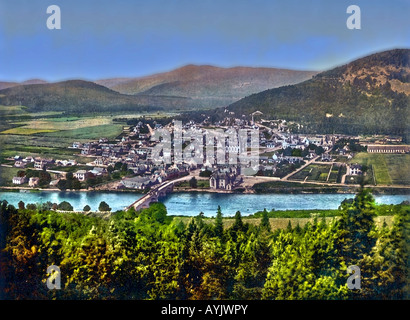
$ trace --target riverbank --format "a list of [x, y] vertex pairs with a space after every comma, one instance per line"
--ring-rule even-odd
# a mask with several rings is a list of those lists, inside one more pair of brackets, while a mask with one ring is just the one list
[[[360, 189], [361, 185], [320, 184], [314, 183], [303, 183], [291, 181], [267, 181], [255, 184], [253, 187], [254, 192], [258, 194], [270, 194], [268, 193], [277, 194], [334, 194], [355, 193]], [[397, 185], [391, 186], [382, 186], [366, 185], [365, 188], [371, 189], [374, 195], [410, 195], [410, 186], [401, 186]]]
[[[257, 184], [252, 188], [237, 188], [233, 190], [229, 190], [205, 188], [190, 188], [174, 186], [173, 193], [183, 193], [187, 192], [200, 193], [240, 194], [347, 194], [356, 193], [360, 187], [359, 185], [341, 186], [306, 185], [300, 183], [288, 181], [272, 181], [268, 182], [262, 182]], [[11, 192], [22, 193], [26, 192], [30, 193], [47, 192], [82, 192], [86, 193], [90, 192], [97, 193], [128, 193], [137, 194], [142, 196], [149, 191], [134, 189], [117, 189], [113, 190], [105, 189], [90, 189], [68, 190], [61, 190], [57, 188], [42, 188], [20, 187], [0, 187], [0, 192]], [[410, 195], [410, 186], [364, 186], [370, 189], [374, 195]]]

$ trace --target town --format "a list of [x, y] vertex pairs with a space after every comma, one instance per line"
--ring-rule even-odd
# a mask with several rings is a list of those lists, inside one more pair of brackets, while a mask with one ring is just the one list
[[[86, 163], [80, 163], [71, 159], [58, 159], [28, 156], [24, 158], [18, 155], [7, 160], [12, 161], [14, 167], [21, 169], [11, 181], [15, 187], [37, 188], [57, 190], [132, 190], [145, 192], [162, 183], [184, 177], [186, 179], [179, 179], [181, 187], [224, 192], [250, 192], [254, 184], [263, 181], [292, 181], [301, 183], [330, 184], [340, 185], [349, 184], [359, 184], [364, 178], [367, 184], [377, 185], [372, 166], [351, 162], [357, 152], [382, 153], [409, 153], [409, 146], [403, 145], [400, 137], [386, 137], [372, 144], [360, 141], [360, 137], [332, 134], [323, 135], [319, 134], [310, 135], [294, 133], [294, 128], [300, 129], [299, 124], [282, 120], [263, 120], [261, 112], [254, 112], [249, 120], [235, 117], [234, 113], [226, 111], [225, 120], [211, 123], [206, 119], [199, 123], [193, 121], [183, 124], [174, 120], [164, 126], [151, 119], [142, 118], [135, 125], [125, 128], [122, 135], [112, 142], [102, 136], [99, 140], [82, 143], [75, 141], [68, 148], [90, 160]], [[240, 141], [229, 140], [229, 133], [241, 131], [257, 133], [256, 153], [249, 157], [252, 141], [248, 135], [242, 147]], [[177, 124], [181, 137], [181, 153], [177, 161], [176, 143], [169, 140], [172, 133], [175, 139]], [[237, 157], [244, 153], [249, 156], [246, 163], [237, 163]], [[205, 145], [197, 144], [193, 141], [207, 141], [212, 146], [205, 151]], [[252, 175], [244, 174], [244, 168], [253, 168]], [[215, 139], [209, 139], [210, 132]], [[158, 145], [169, 146], [161, 149]], [[209, 150], [216, 152], [210, 155]]]

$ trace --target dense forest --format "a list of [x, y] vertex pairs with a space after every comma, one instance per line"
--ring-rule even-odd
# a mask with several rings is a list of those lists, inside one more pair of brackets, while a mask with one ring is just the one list
[[[338, 217], [332, 220], [315, 219], [302, 227], [289, 225], [286, 229], [272, 230], [266, 210], [261, 213], [259, 225], [248, 224], [238, 211], [230, 227], [223, 227], [223, 214], [219, 208], [215, 219], [209, 221], [200, 215], [194, 217], [186, 224], [167, 214], [165, 206], [158, 202], [141, 211], [116, 212], [108, 219], [72, 213], [60, 213], [40, 207], [28, 209], [22, 202], [17, 209], [5, 201], [0, 202], [1, 233], [1, 293], [4, 299], [409, 299], [408, 275], [409, 263], [409, 205], [394, 205], [394, 217], [392, 225], [375, 226], [376, 204], [369, 190], [361, 189], [354, 198], [341, 204]], [[51, 265], [59, 266], [61, 273], [61, 290], [47, 290], [47, 267]], [[347, 283], [350, 274], [346, 271], [350, 265], [359, 266], [361, 274], [361, 289], [349, 289]]]

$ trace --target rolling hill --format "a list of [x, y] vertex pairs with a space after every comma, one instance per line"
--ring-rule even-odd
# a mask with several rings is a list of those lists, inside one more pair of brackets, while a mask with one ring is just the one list
[[[409, 120], [410, 110], [409, 105], [410, 83], [410, 49], [397, 49], [378, 53], [353, 61], [347, 64], [316, 75], [311, 79], [298, 84], [267, 90], [244, 98], [228, 106], [228, 110], [235, 113], [236, 117], [244, 115], [249, 117], [250, 113], [258, 110], [262, 112], [265, 119], [285, 119], [289, 121], [296, 121], [304, 126], [302, 130], [306, 131], [328, 133], [337, 132], [349, 134], [373, 134], [380, 133], [401, 135], [409, 138]], [[214, 120], [223, 117], [222, 108], [209, 113]]]
[[0, 81], [0, 90], [4, 89], [21, 85], [38, 84], [44, 84], [48, 82], [40, 79], [30, 79], [20, 83], [16, 82], [14, 82]]
[[216, 108], [225, 106], [250, 94], [286, 84], [293, 84], [310, 78], [317, 72], [266, 68], [250, 68], [246, 67], [228, 68], [221, 68], [209, 66], [199, 66], [189, 65], [172, 71], [139, 78], [114, 78], [95, 81], [73, 80], [51, 83], [47, 83], [41, 80], [30, 80], [23, 83], [0, 82], [0, 105], [24, 105], [32, 112], [49, 111], [63, 111], [67, 113], [140, 111], [157, 110], [178, 111]]
[[78, 113], [94, 113], [133, 111], [151, 111], [165, 109], [187, 108], [190, 99], [178, 97], [153, 97], [141, 95], [139, 96], [125, 95], [117, 92], [95, 83], [81, 80], [71, 80], [55, 83], [23, 85], [16, 86], [0, 90], [0, 105], [22, 105], [27, 107], [29, 112], [58, 111], [63, 111], [69, 114]]
[[194, 100], [200, 105], [211, 108], [225, 106], [250, 94], [262, 91], [268, 89], [296, 83], [309, 79], [318, 72], [312, 71], [299, 71], [283, 69], [269, 68], [257, 68], [245, 67], [223, 68], [205, 65], [201, 66], [193, 65], [188, 65], [172, 71], [139, 78], [130, 79], [125, 78], [109, 79], [94, 81], [97, 83], [124, 94], [158, 96], [164, 96], [187, 97]]

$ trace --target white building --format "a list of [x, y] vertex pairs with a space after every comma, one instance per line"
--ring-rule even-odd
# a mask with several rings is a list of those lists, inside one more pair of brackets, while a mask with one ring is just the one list
[[25, 177], [13, 177], [12, 182], [14, 184], [20, 185], [25, 183], [27, 182], [27, 178]]

